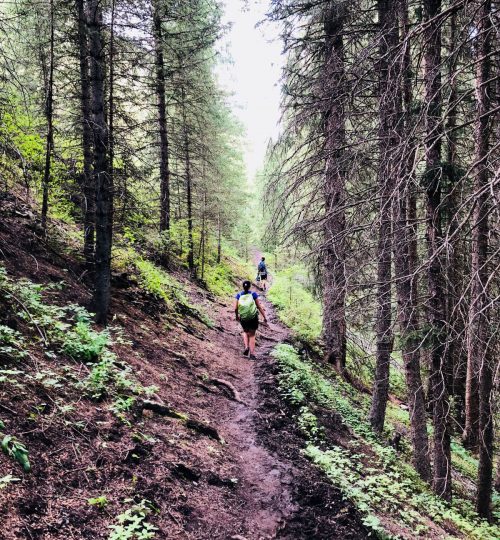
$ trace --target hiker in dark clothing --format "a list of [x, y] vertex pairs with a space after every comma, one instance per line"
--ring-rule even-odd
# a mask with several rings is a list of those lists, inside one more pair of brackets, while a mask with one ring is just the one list
[[260, 282], [262, 288], [265, 292], [267, 285], [267, 280], [268, 276], [267, 273], [267, 269], [265, 261], [265, 257], [262, 257], [262, 258], [258, 265], [257, 272], [257, 281]]
[[236, 295], [234, 305], [236, 320], [239, 321], [243, 329], [244, 350], [243, 355], [255, 360], [255, 335], [259, 325], [258, 312], [260, 312], [265, 323], [267, 322], [265, 310], [260, 301], [257, 293], [250, 290], [251, 282], [247, 280], [243, 282], [243, 290]]

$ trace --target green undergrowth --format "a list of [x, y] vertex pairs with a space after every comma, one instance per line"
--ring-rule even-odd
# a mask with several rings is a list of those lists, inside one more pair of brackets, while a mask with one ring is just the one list
[[[436, 497], [426, 484], [422, 482], [411, 465], [409, 444], [399, 453], [387, 444], [386, 440], [375, 435], [366, 419], [369, 398], [362, 395], [328, 369], [311, 363], [301, 358], [295, 349], [289, 345], [279, 344], [273, 352], [279, 367], [279, 388], [282, 395], [298, 409], [297, 422], [307, 441], [304, 452], [355, 505], [363, 517], [364, 524], [380, 538], [409, 538], [434, 536], [436, 532], [443, 534], [441, 527], [447, 531], [447, 538], [454, 538], [453, 533], [473, 539], [492, 540], [500, 537], [500, 529], [480, 519], [475, 512], [470, 501], [457, 496], [451, 505]], [[318, 406], [338, 415], [350, 434], [344, 446], [332, 445], [326, 438], [315, 411]], [[454, 454], [461, 456], [469, 468], [473, 465], [463, 447], [459, 452], [454, 447]], [[388, 419], [389, 430], [393, 427]]]
[[[76, 401], [83, 396], [91, 400], [104, 402], [109, 410], [123, 422], [129, 423], [127, 415], [139, 395], [151, 396], [158, 390], [154, 387], [143, 387], [134, 377], [131, 366], [117, 356], [112, 350], [114, 343], [127, 344], [121, 329], [116, 327], [100, 330], [96, 329], [92, 321], [92, 315], [81, 306], [74, 304], [59, 306], [53, 302], [52, 297], [57, 289], [66, 286], [60, 283], [47, 286], [38, 285], [26, 279], [14, 279], [8, 275], [4, 267], [0, 266], [0, 303], [2, 318], [0, 327], [0, 383], [13, 391], [34, 395], [30, 387], [40, 385], [51, 398], [63, 416], [76, 408], [70, 397], [72, 390]], [[28, 449], [10, 433], [9, 438], [3, 448], [4, 452], [26, 468], [18, 457]], [[46, 406], [42, 404], [39, 409], [29, 415], [35, 423]], [[57, 395], [66, 395], [60, 404]]]
[[114, 269], [127, 272], [129, 276], [133, 275], [141, 288], [150, 294], [163, 301], [169, 314], [170, 319], [181, 319], [186, 315], [191, 316], [199, 320], [209, 327], [213, 327], [213, 322], [201, 306], [195, 306], [188, 298], [185, 286], [171, 274], [149, 260], [143, 257], [132, 247], [115, 248], [114, 255]]
[[109, 526], [111, 530], [108, 540], [144, 540], [153, 539], [156, 535], [157, 528], [148, 523], [148, 517], [153, 513], [159, 510], [149, 501], [144, 499], [137, 503], [133, 503], [133, 500], [127, 498], [126, 503], [131, 503], [133, 504], [115, 519], [117, 523]]
[[[171, 223], [171, 231], [159, 233], [156, 230], [156, 223], [148, 221], [141, 226], [133, 229], [126, 227], [122, 239], [124, 246], [115, 248], [115, 266], [124, 269], [129, 269], [135, 265], [129, 263], [141, 258], [140, 253], [148, 253], [154, 259], [166, 258], [186, 270], [188, 269], [188, 234], [187, 221], [182, 219]], [[231, 296], [234, 292], [236, 283], [242, 277], [252, 278], [253, 267], [243, 261], [234, 247], [223, 238], [221, 240], [221, 256], [219, 261], [217, 245], [213, 238], [207, 237], [203, 261], [199, 250], [195, 250], [194, 263], [198, 280], [212, 293], [220, 297]], [[195, 246], [200, 243], [200, 232], [195, 226], [193, 233]], [[170, 287], [179, 287], [174, 276], [170, 276]]]
[[5, 425], [0, 419], [0, 446], [4, 454], [20, 464], [25, 472], [30, 472], [31, 467], [28, 450], [23, 442], [16, 438], [15, 436], [1, 432], [5, 429]]
[[239, 282], [242, 276], [247, 276], [248, 279], [252, 279], [253, 267], [246, 263], [229, 247], [225, 247], [224, 254], [219, 264], [215, 261], [205, 267], [203, 280], [208, 290], [220, 297], [226, 297], [234, 295], [235, 288], [240, 288]]
[[302, 267], [295, 265], [284, 270], [273, 273], [271, 286], [267, 296], [277, 309], [278, 315], [283, 322], [290, 328], [297, 338], [304, 342], [311, 344], [316, 342], [320, 336], [322, 323], [320, 302], [308, 291], [305, 285], [307, 281], [307, 275]]
[[[314, 350], [321, 352], [318, 344], [322, 331], [322, 310], [321, 301], [310, 291], [310, 278], [306, 269], [298, 263], [273, 273], [271, 285], [267, 297], [274, 306], [281, 321], [292, 330], [293, 334], [298, 340]], [[354, 374], [360, 383], [367, 387], [371, 387], [375, 374], [375, 356], [373, 346], [373, 334], [365, 332], [366, 336], [360, 333], [348, 335], [346, 365], [349, 372]], [[395, 350], [391, 355], [390, 376], [390, 393], [403, 401], [406, 397], [406, 389], [403, 365], [400, 351]]]

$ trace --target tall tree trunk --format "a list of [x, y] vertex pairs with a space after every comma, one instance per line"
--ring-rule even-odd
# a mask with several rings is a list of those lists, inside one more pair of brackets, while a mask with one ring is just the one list
[[500, 492], [500, 460], [498, 460], [497, 463], [495, 478], [494, 486], [497, 491]]
[[109, 167], [108, 150], [108, 131], [105, 119], [104, 104], [104, 84], [105, 62], [102, 36], [103, 32], [102, 7], [100, 0], [89, 0], [89, 41], [92, 120], [94, 155], [93, 171], [96, 190], [96, 230], [94, 306], [98, 322], [105, 324], [108, 316], [110, 297], [110, 282], [112, 234], [113, 188]]
[[95, 185], [92, 170], [93, 151], [92, 146], [93, 139], [91, 109], [91, 96], [89, 68], [89, 54], [87, 10], [86, 0], [76, 0], [78, 21], [79, 63], [80, 73], [80, 104], [82, 123], [83, 176], [83, 193], [84, 199], [83, 203], [84, 225], [84, 255], [87, 267], [90, 271], [94, 266], [95, 219]]
[[377, 69], [379, 76], [379, 158], [378, 170], [379, 214], [377, 286], [376, 347], [376, 365], [371, 408], [369, 418], [374, 431], [381, 433], [383, 429], [389, 389], [390, 359], [393, 343], [391, 305], [391, 290], [392, 208], [397, 170], [395, 156], [398, 144], [398, 122], [400, 110], [400, 87], [398, 74], [397, 49], [399, 38], [397, 11], [395, 3], [388, 0], [378, 0], [377, 5], [379, 24], [379, 59]]
[[408, 9], [406, 1], [401, 1], [401, 23], [403, 47], [403, 69], [405, 117], [405, 136], [408, 140], [408, 144], [402, 146], [404, 153], [401, 160], [403, 178], [398, 180], [393, 207], [393, 215], [394, 239], [399, 240], [393, 242], [398, 310], [398, 321], [401, 335], [402, 349], [408, 397], [414, 465], [421, 478], [429, 482], [431, 478], [425, 404], [420, 368], [420, 342], [418, 334], [417, 285], [416, 274], [417, 250], [416, 205], [413, 164], [415, 157], [415, 148], [411, 141], [411, 135], [413, 128], [411, 81], [410, 45], [408, 35]]
[[47, 124], [46, 149], [45, 156], [45, 163], [43, 181], [42, 187], [43, 191], [42, 195], [41, 226], [44, 236], [46, 235], [47, 224], [48, 204], [49, 188], [51, 172], [51, 160], [53, 149], [54, 140], [53, 133], [53, 86], [54, 64], [54, 5], [53, 0], [50, 0], [50, 11], [49, 15], [50, 33], [50, 43], [49, 56], [48, 75], [46, 83], [45, 108], [45, 113]]
[[203, 200], [202, 226], [201, 235], [201, 274], [200, 276], [202, 280], [204, 279], [205, 263], [206, 238], [207, 234], [206, 227], [206, 219], [207, 197], [206, 190], [204, 193]]
[[427, 241], [429, 262], [428, 273], [428, 289], [430, 298], [428, 304], [428, 318], [430, 326], [431, 355], [430, 368], [430, 391], [432, 395], [434, 432], [433, 473], [433, 490], [446, 500], [451, 500], [451, 458], [449, 424], [450, 411], [446, 378], [449, 363], [447, 358], [446, 335], [447, 328], [446, 323], [444, 279], [441, 250], [443, 245], [441, 200], [443, 179], [442, 175], [441, 154], [442, 125], [441, 112], [441, 34], [440, 23], [436, 19], [441, 10], [441, 0], [424, 0], [425, 35], [425, 94], [427, 105], [426, 116], [426, 138], [425, 142], [426, 158], [426, 169], [425, 176], [427, 200]]
[[114, 67], [115, 61], [115, 49], [114, 45], [115, 39], [115, 10], [116, 4], [115, 0], [112, 0], [111, 5], [110, 37], [109, 48], [109, 101], [108, 105], [109, 109], [108, 128], [109, 167], [109, 172], [111, 185], [114, 185], [114, 154], [115, 142], [114, 138], [115, 96], [114, 85], [115, 87], [115, 71]]
[[194, 274], [194, 251], [193, 228], [192, 195], [192, 184], [191, 161], [189, 143], [189, 138], [187, 122], [185, 89], [182, 86], [181, 91], [181, 100], [182, 116], [184, 135], [185, 170], [186, 180], [187, 210], [188, 238], [188, 267], [192, 274]]
[[448, 109], [446, 128], [447, 138], [447, 173], [449, 189], [446, 195], [445, 206], [447, 217], [447, 233], [450, 250], [446, 271], [447, 275], [446, 286], [446, 320], [449, 328], [447, 345], [447, 356], [450, 360], [448, 379], [449, 393], [454, 396], [456, 411], [456, 419], [463, 427], [465, 395], [465, 380], [466, 358], [464, 362], [464, 341], [462, 337], [462, 330], [466, 323], [460, 316], [460, 300], [463, 296], [463, 255], [459, 233], [460, 229], [458, 216], [459, 196], [463, 182], [458, 172], [457, 129], [457, 102], [458, 94], [456, 73], [457, 69], [457, 56], [458, 52], [456, 44], [458, 7], [451, 12], [450, 21], [449, 52], [447, 84], [449, 88]]
[[326, 8], [324, 24], [326, 38], [325, 47], [324, 87], [328, 105], [324, 117], [326, 163], [325, 167], [324, 190], [325, 211], [323, 248], [323, 334], [326, 347], [326, 357], [328, 362], [333, 364], [340, 373], [344, 373], [346, 362], [346, 329], [345, 306], [346, 295], [345, 254], [345, 144], [346, 138], [345, 127], [344, 52], [342, 33], [345, 14], [345, 8], [333, 2]]
[[160, 231], [168, 231], [170, 227], [170, 182], [169, 159], [169, 153], [167, 129], [167, 114], [165, 88], [165, 70], [163, 48], [163, 43], [162, 20], [158, 0], [153, 0], [153, 27], [155, 54], [156, 82], [156, 87], [158, 114], [158, 119], [160, 146]]
[[[491, 0], [478, 0], [476, 15], [476, 87], [477, 113], [475, 125], [474, 207], [473, 214], [471, 283], [471, 298], [468, 331], [468, 364], [472, 368], [467, 372], [476, 377], [479, 372], [479, 461], [476, 509], [481, 516], [491, 519], [491, 499], [493, 470], [493, 423], [491, 403], [493, 380], [493, 371], [490, 340], [492, 331], [489, 320], [488, 259], [489, 213], [490, 209], [489, 192], [488, 157], [491, 111], [490, 83], [491, 75], [490, 57], [491, 51]], [[469, 408], [467, 426], [475, 432], [476, 428], [471, 421]]]
[[220, 211], [218, 212], [217, 225], [217, 264], [221, 264], [221, 220]]

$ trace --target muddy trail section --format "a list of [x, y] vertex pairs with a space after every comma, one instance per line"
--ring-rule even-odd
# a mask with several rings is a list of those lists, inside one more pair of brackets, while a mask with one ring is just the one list
[[[231, 299], [223, 301], [190, 281], [182, 270], [171, 270], [196, 306], [201, 306], [213, 323], [209, 326], [187, 314], [173, 319], [159, 299], [148, 294], [126, 275], [113, 275], [113, 326], [118, 327], [121, 338], [114, 343], [113, 351], [142, 386], [155, 386], [155, 394], [148, 399], [141, 398], [124, 420], [113, 413], [110, 399], [95, 401], [83, 395], [78, 383], [90, 369], [58, 354], [46, 355], [35, 341], [29, 356], [21, 363], [0, 365], [1, 369], [18, 370], [16, 381], [0, 380], [0, 418], [8, 432], [16, 435], [28, 447], [32, 470], [25, 474], [17, 464], [0, 452], [0, 479], [11, 476], [17, 480], [0, 487], [1, 540], [52, 540], [109, 539], [111, 528], [129, 508], [145, 499], [152, 510], [146, 520], [156, 528], [156, 539], [214, 539], [253, 540], [278, 538], [311, 539], [355, 539], [368, 537], [354, 509], [315, 467], [300, 454], [306, 442], [293, 420], [296, 413], [280, 396], [277, 385], [277, 367], [270, 352], [279, 343], [290, 339], [287, 329], [280, 324], [271, 306], [264, 300], [270, 325], [259, 328], [256, 361], [243, 357], [240, 327], [235, 320]], [[65, 243], [40, 243], [30, 212], [14, 201], [0, 219], [0, 262], [13, 279], [26, 278], [43, 285], [55, 284], [44, 293], [47, 301], [62, 306], [74, 303], [89, 305], [90, 294], [80, 259], [72, 256]], [[0, 323], [23, 325], [10, 315], [0, 297]], [[97, 498], [106, 501], [101, 507], [88, 501]]]
[[352, 508], [333, 487], [324, 476], [303, 457], [300, 451], [305, 441], [293, 421], [295, 413], [280, 397], [277, 386], [277, 367], [271, 355], [272, 350], [278, 343], [288, 341], [289, 331], [280, 324], [272, 306], [262, 297], [270, 324], [260, 326], [257, 339], [257, 361], [250, 361], [241, 355], [240, 330], [231, 318], [235, 316], [224, 309], [220, 313], [222, 327], [234, 329], [230, 334], [228, 354], [217, 358], [221, 370], [232, 374], [233, 384], [238, 392], [238, 402], [229, 406], [228, 423], [224, 422], [221, 428], [232, 443], [232, 452], [239, 462], [239, 472], [241, 480], [239, 491], [244, 502], [242, 528], [237, 538], [256, 539], [289, 538], [345, 539], [366, 538], [366, 532]]

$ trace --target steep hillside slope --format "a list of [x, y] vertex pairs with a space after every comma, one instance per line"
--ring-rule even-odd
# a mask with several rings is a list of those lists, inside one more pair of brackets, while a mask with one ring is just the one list
[[239, 332], [228, 302], [189, 282], [180, 270], [168, 278], [148, 261], [157, 289], [147, 287], [136, 268], [114, 274], [113, 323], [107, 331], [93, 327], [86, 311], [90, 298], [84, 267], [72, 251], [71, 240], [76, 231], [54, 221], [50, 244], [41, 240], [30, 208], [13, 197], [3, 203], [0, 224], [0, 323], [2, 330], [0, 349], [0, 435], [6, 446], [0, 456], [0, 513], [4, 540], [24, 539], [169, 538], [363, 538], [367, 535], [351, 505], [300, 452], [305, 437], [292, 420], [292, 413], [278, 396], [270, 349], [287, 338], [287, 330], [277, 322], [268, 304], [271, 322], [260, 337], [257, 363], [241, 357]]

